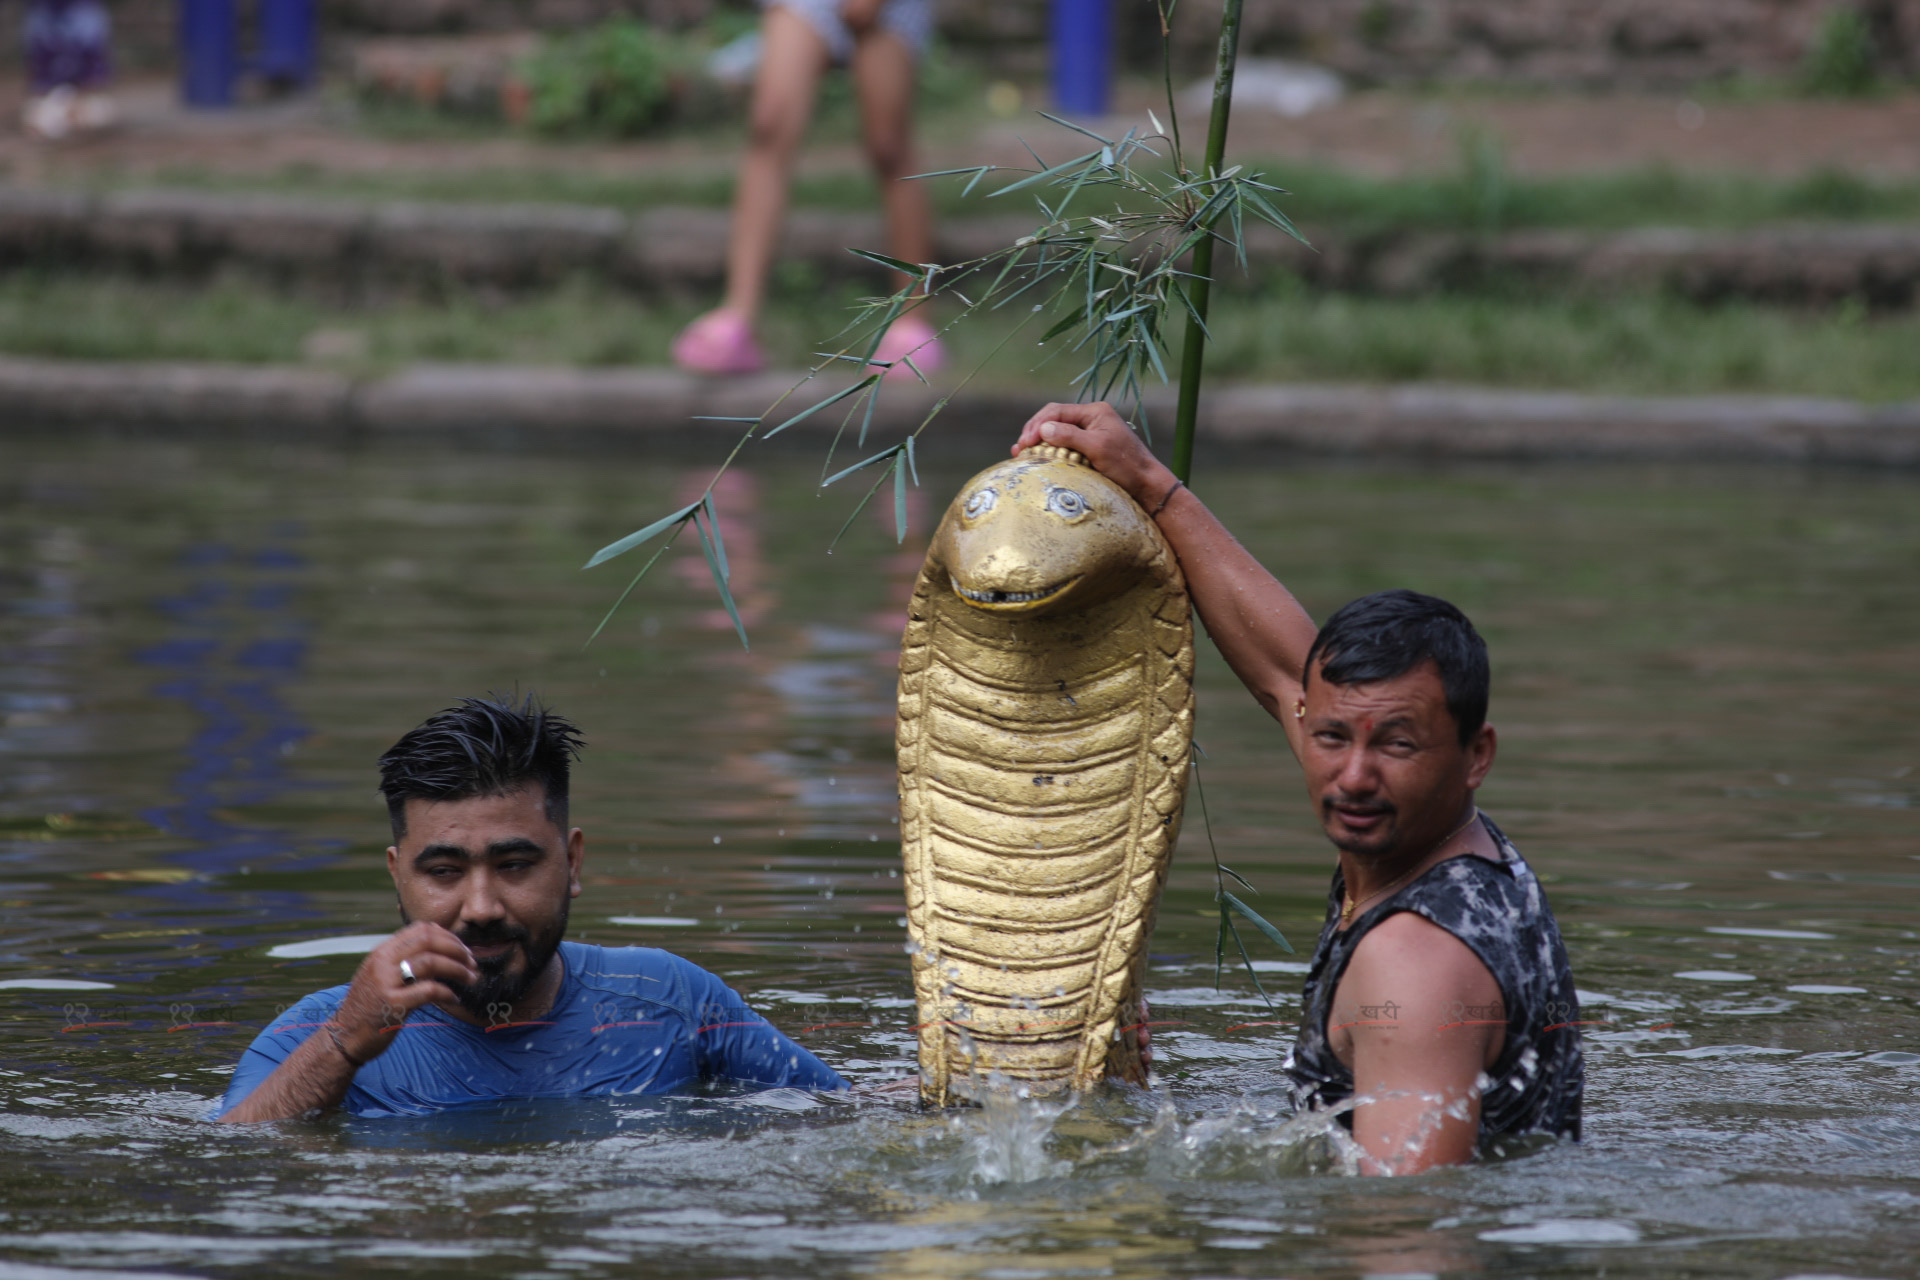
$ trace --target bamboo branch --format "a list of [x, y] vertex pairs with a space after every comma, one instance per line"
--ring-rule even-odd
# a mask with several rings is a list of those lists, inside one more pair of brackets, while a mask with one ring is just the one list
[[[1172, 469], [1181, 482], [1190, 481], [1200, 388], [1203, 372], [1206, 335], [1205, 322], [1211, 294], [1214, 240], [1211, 224], [1219, 217], [1217, 210], [1200, 229], [1205, 233], [1193, 250], [1191, 304], [1182, 351]], [[1217, 180], [1223, 165], [1241, 20], [1242, 0], [1224, 0], [1203, 177]]]

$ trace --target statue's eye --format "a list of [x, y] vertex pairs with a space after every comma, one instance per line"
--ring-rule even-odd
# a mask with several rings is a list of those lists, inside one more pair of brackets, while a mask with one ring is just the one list
[[976, 519], [992, 509], [996, 501], [995, 489], [990, 488], [981, 488], [970, 495], [963, 508], [965, 516]]
[[1046, 504], [1049, 510], [1064, 518], [1073, 519], [1085, 514], [1088, 508], [1086, 500], [1078, 493], [1070, 489], [1056, 488], [1049, 492]]

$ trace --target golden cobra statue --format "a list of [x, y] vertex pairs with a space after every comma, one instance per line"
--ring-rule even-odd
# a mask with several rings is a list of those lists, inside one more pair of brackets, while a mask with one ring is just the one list
[[1153, 521], [1125, 492], [1068, 449], [1038, 445], [972, 478], [954, 499], [935, 536], [912, 597], [901, 657], [897, 741], [902, 833], [923, 1100], [935, 1106], [966, 1098], [994, 1075], [1039, 1090], [1087, 1088], [1104, 1077], [1144, 1082], [1138, 1035], [1146, 948], [1182, 814], [1193, 720], [1191, 607], [1179, 563]]

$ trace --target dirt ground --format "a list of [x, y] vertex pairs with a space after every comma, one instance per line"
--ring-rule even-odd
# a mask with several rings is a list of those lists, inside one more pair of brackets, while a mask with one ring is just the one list
[[[1233, 153], [1247, 158], [1312, 160], [1379, 176], [1455, 166], [1462, 131], [1478, 129], [1500, 141], [1512, 171], [1538, 175], [1629, 170], [1651, 166], [1789, 177], [1828, 168], [1881, 178], [1920, 177], [1920, 92], [1910, 91], [1866, 102], [1775, 100], [1697, 102], [1678, 96], [1519, 96], [1368, 91], [1298, 120], [1245, 109], [1235, 117]], [[628, 173], [659, 164], [690, 172], [731, 170], [736, 154], [707, 137], [620, 144], [554, 144], [516, 136], [414, 139], [380, 136], [357, 126], [351, 108], [322, 96], [207, 113], [181, 109], [170, 82], [150, 78], [119, 86], [122, 126], [102, 136], [50, 145], [28, 137], [19, 126], [22, 85], [0, 79], [0, 179], [25, 184], [150, 176], [172, 171], [260, 175], [300, 169], [326, 172], [556, 170]], [[1047, 154], [1068, 150], [1058, 128], [1029, 115], [1030, 124], [995, 119], [983, 111], [979, 130], [952, 129], [924, 140], [924, 167], [1027, 162], [1017, 138], [1024, 134]], [[827, 141], [806, 151], [801, 167], [814, 174], [858, 169], [859, 152], [846, 142]], [[1150, 94], [1143, 85], [1122, 97], [1123, 112], [1105, 122], [1116, 131], [1144, 120]], [[1187, 123], [1196, 146], [1203, 124], [1195, 117]]]

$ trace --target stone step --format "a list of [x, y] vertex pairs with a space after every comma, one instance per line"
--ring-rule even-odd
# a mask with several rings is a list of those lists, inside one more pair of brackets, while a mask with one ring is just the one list
[[[0, 434], [36, 431], [332, 443], [427, 442], [473, 447], [722, 449], [740, 434], [738, 422], [695, 421], [696, 416], [739, 417], [762, 413], [800, 377], [790, 372], [711, 380], [675, 370], [423, 365], [363, 381], [332, 372], [265, 366], [83, 362], [0, 358]], [[1545, 459], [1747, 460], [1920, 468], [1920, 402], [1875, 407], [1846, 401], [1782, 397], [1621, 397], [1424, 385], [1377, 387], [1223, 384], [1206, 394], [1201, 431], [1219, 449], [1283, 449], [1323, 455]], [[1034, 393], [987, 389], [958, 396], [933, 429], [1004, 443], [1039, 404]], [[887, 390], [874, 416], [872, 448], [884, 447], [921, 422], [936, 392], [912, 386]], [[840, 418], [823, 412], [781, 438], [820, 448]], [[1150, 397], [1149, 410], [1166, 430], [1174, 413], [1170, 388]]]
[[[632, 213], [605, 206], [357, 201], [160, 189], [97, 194], [0, 185], [0, 268], [68, 264], [189, 277], [236, 265], [282, 280], [375, 291], [453, 283], [509, 289], [543, 287], [585, 272], [641, 293], [712, 293], [722, 282], [729, 220], [725, 210], [667, 207]], [[1249, 269], [1256, 282], [1286, 271], [1316, 287], [1390, 296], [1518, 284], [1540, 290], [1659, 290], [1702, 301], [1748, 300], [1823, 306], [1851, 298], [1879, 310], [1909, 309], [1920, 303], [1920, 225], [1801, 225], [1737, 231], [1649, 227], [1619, 232], [1520, 230], [1497, 235], [1408, 231], [1347, 234], [1328, 228], [1311, 230], [1312, 251], [1265, 225], [1247, 227]], [[781, 261], [806, 264], [825, 278], [880, 282], [885, 274], [847, 248], [885, 248], [878, 216], [803, 209], [789, 217]], [[1002, 249], [1033, 229], [1031, 217], [949, 220], [938, 229], [941, 261], [960, 262]]]

